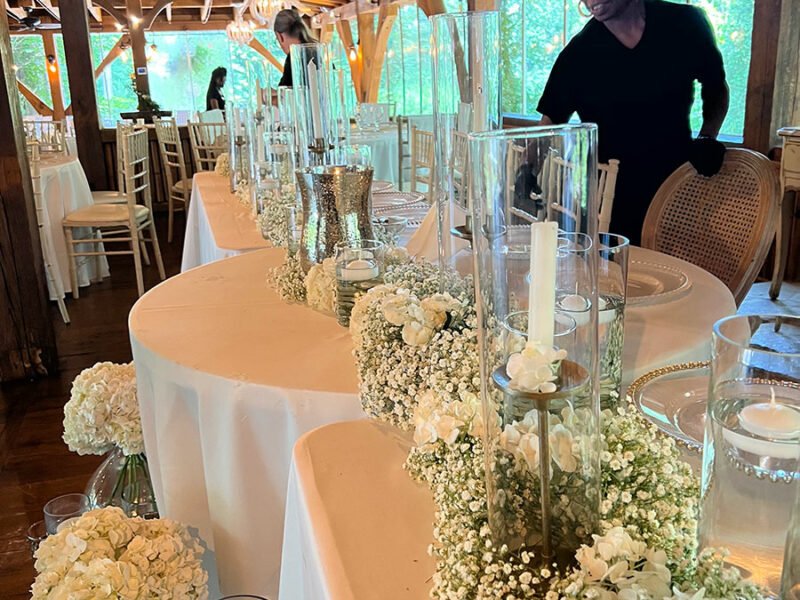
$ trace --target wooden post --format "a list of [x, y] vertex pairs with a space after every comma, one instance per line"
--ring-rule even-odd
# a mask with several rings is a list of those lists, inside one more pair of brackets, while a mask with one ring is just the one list
[[[133, 58], [136, 88], [140, 94], [150, 95], [149, 78], [147, 67], [145, 27], [141, 4], [141, 0], [126, 0], [130, 30], [131, 47]], [[140, 103], [139, 109], [143, 108]]]
[[[60, 68], [56, 59], [52, 64], [46, 59], [46, 71], [52, 99], [53, 107], [53, 120], [63, 120], [65, 116], [64, 106], [59, 72]], [[52, 31], [45, 31], [41, 34], [43, 42], [45, 57], [57, 57], [56, 48]], [[50, 69], [54, 64], [55, 70]]]
[[95, 190], [108, 189], [108, 183], [102, 159], [102, 147], [90, 43], [88, 17], [84, 0], [60, 0], [62, 31], [68, 70], [76, 139], [79, 157], [91, 188]]
[[760, 0], [754, 3], [754, 11], [750, 65], [747, 89], [744, 132], [744, 146], [766, 154], [769, 150], [772, 137], [772, 113], [776, 71], [778, 57], [782, 0]]
[[54, 372], [58, 366], [54, 332], [48, 304], [43, 262], [37, 224], [29, 169], [24, 144], [23, 127], [6, 18], [0, 18], [0, 132], [5, 132], [0, 137], [0, 382]]

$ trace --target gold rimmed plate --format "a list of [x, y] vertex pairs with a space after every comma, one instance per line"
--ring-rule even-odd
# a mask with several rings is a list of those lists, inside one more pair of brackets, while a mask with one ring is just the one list
[[643, 416], [665, 434], [673, 438], [682, 445], [692, 451], [700, 453], [703, 448], [704, 430], [710, 371], [708, 362], [693, 362], [673, 365], [652, 371], [635, 380], [628, 389], [628, 396]]

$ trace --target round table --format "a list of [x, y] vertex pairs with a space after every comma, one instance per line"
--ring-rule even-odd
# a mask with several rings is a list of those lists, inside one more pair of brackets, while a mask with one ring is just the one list
[[[285, 304], [265, 283], [266, 270], [283, 262], [283, 250], [266, 248], [193, 269], [172, 278], [148, 292], [132, 308], [129, 324], [146, 447], [161, 514], [196, 526], [213, 551], [223, 593], [252, 593], [276, 597], [285, 501], [293, 445], [299, 436], [323, 424], [364, 417], [357, 396], [357, 379], [349, 333], [332, 319], [302, 306]], [[707, 358], [713, 322], [736, 311], [732, 295], [719, 280], [697, 267], [656, 252], [633, 248], [630, 259], [679, 266], [694, 282], [687, 295], [666, 304], [629, 308], [626, 313], [623, 384], [651, 369], [672, 363]]]
[[354, 129], [351, 134], [350, 143], [354, 145], [362, 145], [370, 147], [372, 163], [375, 169], [374, 178], [378, 180], [391, 181], [395, 186], [399, 186], [400, 179], [399, 166], [399, 147], [398, 128], [394, 125], [386, 125], [375, 131], [361, 131]]
[[[57, 282], [54, 286], [48, 280], [48, 288], [51, 300], [56, 300], [60, 294], [55, 290], [72, 291], [66, 242], [62, 225], [63, 218], [70, 213], [93, 203], [91, 191], [82, 166], [75, 156], [60, 156], [48, 157], [44, 155], [40, 163], [44, 234], [48, 236], [53, 254], [50, 258], [50, 263], [54, 266], [52, 273]], [[105, 256], [93, 258], [89, 257], [78, 257], [78, 286], [83, 287], [109, 276], [108, 262]], [[91, 234], [88, 228], [73, 229], [73, 235], [77, 238], [87, 237]], [[96, 246], [77, 245], [76, 252], [96, 250]]]

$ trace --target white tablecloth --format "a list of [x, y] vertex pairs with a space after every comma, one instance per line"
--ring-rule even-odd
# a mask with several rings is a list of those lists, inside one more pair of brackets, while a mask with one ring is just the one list
[[[57, 280], [55, 286], [48, 281], [48, 290], [51, 300], [57, 300], [60, 294], [56, 291], [72, 292], [72, 287], [69, 271], [69, 261], [62, 223], [65, 216], [71, 212], [92, 204], [91, 192], [84, 172], [76, 157], [59, 156], [43, 158], [40, 164], [40, 169], [44, 226], [42, 231], [48, 238], [52, 251], [50, 259], [53, 277]], [[78, 286], [83, 287], [110, 275], [106, 257], [78, 257]], [[89, 236], [89, 229], [73, 229], [74, 238]], [[78, 251], [93, 251], [95, 247], [79, 244]]]
[[391, 181], [395, 186], [399, 186], [399, 158], [398, 131], [395, 125], [383, 126], [379, 131], [363, 131], [354, 130], [351, 134], [350, 143], [354, 145], [364, 145], [369, 147], [371, 151], [372, 162], [374, 169], [374, 178], [378, 180]]
[[196, 527], [214, 551], [221, 589], [225, 594], [250, 593], [277, 597], [285, 497], [293, 444], [300, 435], [324, 424], [363, 416], [356, 394], [357, 379], [349, 333], [332, 319], [302, 306], [285, 304], [266, 286], [266, 270], [283, 262], [283, 250], [268, 249], [218, 261], [173, 277], [145, 294], [133, 307], [129, 320], [132, 349], [137, 368], [138, 390], [146, 448], [160, 513]]
[[248, 251], [269, 247], [269, 243], [263, 238], [257, 228], [249, 207], [245, 206], [230, 192], [229, 179], [211, 172], [201, 172], [194, 175], [184, 243], [181, 270], [183, 271], [224, 258], [237, 255]]
[[[280, 600], [303, 598], [344, 600], [366, 598], [427, 598], [433, 566], [425, 550], [432, 539], [433, 510], [429, 493], [412, 482], [401, 468], [409, 446], [398, 443], [399, 434], [390, 428], [364, 421], [326, 426], [301, 438], [296, 446], [288, 490], [281, 579]], [[709, 358], [711, 327], [718, 319], [735, 313], [735, 302], [729, 290], [718, 279], [689, 263], [649, 250], [632, 248], [631, 259], [664, 264], [682, 269], [694, 282], [687, 296], [665, 304], [626, 308], [623, 359], [623, 387], [645, 372], [668, 364]]]

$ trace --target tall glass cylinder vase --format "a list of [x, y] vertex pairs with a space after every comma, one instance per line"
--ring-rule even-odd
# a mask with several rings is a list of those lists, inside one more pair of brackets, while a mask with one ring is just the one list
[[229, 148], [231, 192], [235, 192], [239, 188], [249, 183], [252, 166], [252, 134], [251, 127], [252, 121], [250, 112], [247, 108], [230, 105], [226, 109], [226, 121], [228, 129], [228, 140]]
[[789, 316], [733, 316], [715, 323], [712, 338], [711, 378], [705, 427], [699, 536], [702, 547], [726, 547], [731, 553], [725, 560], [749, 573], [752, 579], [778, 597], [786, 534], [790, 524], [791, 511], [800, 475], [800, 318]]
[[293, 84], [301, 167], [331, 164], [333, 151], [337, 142], [336, 127], [336, 103], [333, 97], [331, 85], [332, 69], [329, 46], [323, 43], [295, 44], [291, 49]]
[[441, 265], [448, 262], [457, 251], [466, 249], [471, 235], [471, 219], [468, 190], [470, 177], [468, 133], [500, 129], [501, 125], [500, 100], [500, 38], [499, 13], [495, 11], [435, 15], [432, 19], [433, 45], [432, 57], [433, 73], [432, 82], [435, 156], [434, 197], [438, 205], [439, 257]]
[[792, 511], [792, 517], [790, 527], [787, 534], [785, 548], [781, 582], [781, 597], [785, 600], [800, 600], [800, 486], [796, 486], [795, 499]]
[[[597, 255], [596, 245], [596, 126], [588, 125], [489, 132], [470, 135], [473, 227], [482, 397], [486, 426], [485, 444], [489, 521], [495, 542], [516, 551], [532, 551], [542, 564], [568, 563], [581, 543], [589, 542], [599, 515], [600, 489], [600, 444], [599, 415]], [[573, 167], [560, 173], [561, 183], [545, 198], [546, 202], [591, 212], [595, 219], [562, 219], [559, 212], [533, 222], [516, 220], [512, 211], [520, 197], [517, 173], [522, 170], [536, 174], [546, 172], [554, 149]]]

